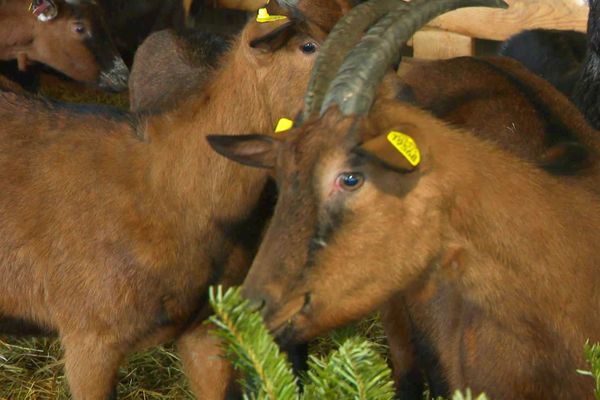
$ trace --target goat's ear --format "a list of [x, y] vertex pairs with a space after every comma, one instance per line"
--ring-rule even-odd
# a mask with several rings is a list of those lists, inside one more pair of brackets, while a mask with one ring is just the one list
[[541, 158], [540, 163], [543, 169], [557, 175], [571, 175], [590, 165], [590, 150], [584, 145], [577, 142], [564, 142], [551, 147], [544, 152]]
[[268, 136], [252, 134], [254, 135], [247, 135], [233, 136], [225, 135], [208, 135], [207, 139], [212, 148], [218, 153], [234, 161], [248, 166], [260, 168], [274, 168], [278, 149], [280, 142]]
[[421, 153], [416, 143], [412, 137], [400, 132], [392, 131], [369, 140], [353, 149], [354, 153], [375, 161], [390, 169], [401, 172], [410, 172], [416, 169], [421, 161]]

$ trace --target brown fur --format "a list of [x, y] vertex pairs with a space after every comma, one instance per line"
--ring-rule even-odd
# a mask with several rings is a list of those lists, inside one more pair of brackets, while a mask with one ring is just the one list
[[[597, 191], [596, 178], [599, 174], [600, 134], [587, 123], [582, 115], [572, 103], [547, 82], [531, 73], [516, 61], [506, 58], [469, 58], [465, 57], [441, 61], [421, 62], [411, 68], [401, 79], [400, 99], [421, 107], [455, 126], [467, 128], [478, 136], [494, 142], [504, 149], [544, 167], [554, 173], [562, 175], [573, 175], [573, 180], [581, 181]], [[582, 156], [574, 156], [572, 148], [564, 147], [568, 143], [582, 145], [585, 149]]]
[[[122, 90], [126, 88], [127, 70], [106, 29], [101, 10], [95, 3], [83, 2], [78, 5], [70, 5], [61, 0], [55, 0], [58, 10], [58, 16], [49, 22], [40, 22], [28, 9], [29, 1], [19, 0], [1, 0], [0, 5], [0, 60], [18, 60], [21, 69], [25, 69], [28, 63], [37, 62], [45, 64], [76, 80], [84, 82], [95, 83], [112, 90]], [[74, 26], [79, 23], [85, 26], [87, 33], [81, 35], [74, 31]]]
[[[556, 91], [550, 84], [527, 71], [522, 65], [512, 60], [503, 58], [464, 58], [441, 61], [417, 62], [402, 77], [401, 97], [432, 112], [436, 116], [458, 127], [467, 128], [476, 135], [491, 142], [512, 153], [539, 165], [556, 174], [565, 175], [564, 182], [584, 185], [597, 193], [600, 188], [598, 184], [600, 147], [598, 132], [587, 123], [583, 116], [567, 98]], [[420, 385], [414, 381], [424, 367], [428, 375], [434, 375], [437, 360], [393, 359], [395, 375], [402, 378], [396, 379], [400, 392], [411, 391], [411, 386]], [[398, 324], [391, 316], [396, 315], [401, 321], [410, 317], [398, 315], [401, 308], [393, 304], [388, 304], [384, 308], [386, 331], [395, 332], [395, 336], [402, 331], [395, 328]], [[407, 337], [400, 338], [388, 335], [390, 341], [413, 343], [418, 332], [403, 332]], [[429, 384], [433, 394], [443, 394], [435, 390], [447, 388], [445, 383], [430, 377]], [[417, 350], [404, 348], [402, 354], [412, 354]], [[417, 303], [422, 296], [413, 296], [412, 303]], [[396, 312], [390, 313], [385, 310], [391, 307]]]
[[[588, 125], [575, 106], [546, 82], [534, 76], [517, 63], [508, 59], [494, 58], [480, 59], [460, 58], [445, 61], [419, 62], [403, 75], [397, 91], [400, 99], [427, 109], [454, 126], [467, 128], [476, 135], [512, 153], [557, 175], [564, 175], [562, 182], [585, 186], [597, 192], [600, 144], [597, 132]], [[427, 341], [417, 344], [420, 349], [396, 346], [392, 354], [398, 388], [403, 398], [420, 398], [420, 384], [417, 378], [424, 367], [429, 378], [429, 384], [434, 394], [442, 394], [448, 386], [436, 376], [436, 361], [429, 354]], [[419, 341], [419, 332], [405, 325], [405, 321], [412, 318], [408, 315], [403, 315], [397, 310], [402, 309], [392, 302], [383, 309], [384, 320], [389, 342], [410, 345]], [[412, 302], [432, 296], [434, 286], [429, 284], [421, 295], [412, 297]], [[292, 308], [303, 302], [301, 297], [289, 303]], [[388, 90], [396, 86], [389, 82], [383, 86]], [[276, 299], [280, 288], [268, 288], [277, 292], [272, 294]], [[287, 320], [283, 311], [282, 321]], [[417, 352], [426, 355], [418, 357]]]
[[183, 35], [171, 30], [163, 30], [150, 35], [138, 49], [135, 56], [129, 81], [130, 108], [132, 112], [168, 110], [175, 107], [178, 102], [190, 95], [198, 92], [213, 74], [213, 70], [217, 65], [219, 56], [229, 47], [226, 40], [217, 35], [193, 31], [186, 31]]
[[222, 397], [214, 391], [225, 386], [206, 381], [206, 376], [214, 376], [213, 362], [200, 362], [204, 357], [216, 354], [208, 349], [215, 341], [197, 332], [199, 322], [206, 316], [206, 290], [209, 284], [241, 284], [266, 219], [263, 189], [267, 174], [229, 163], [209, 150], [204, 135], [225, 131], [236, 135], [249, 129], [264, 133], [272, 132], [278, 118], [297, 114], [314, 56], [301, 53], [301, 44], [313, 40], [294, 24], [294, 34], [274, 50], [252, 48], [248, 45], [277, 26], [249, 22], [202, 93], [190, 96], [175, 110], [145, 117], [97, 107], [71, 106], [4, 93], [0, 93], [0, 119], [7, 122], [0, 129], [0, 220], [0, 288], [0, 313], [13, 318], [22, 318], [57, 331], [65, 348], [66, 373], [74, 399], [104, 399], [114, 384], [118, 365], [129, 352], [177, 337], [187, 373], [199, 396]]
[[[600, 203], [597, 196], [580, 185], [570, 184], [470, 133], [449, 127], [418, 108], [381, 100], [366, 119], [341, 118], [333, 109], [322, 119], [290, 132], [285, 142], [273, 142], [280, 195], [274, 216], [244, 286], [245, 294], [262, 305], [266, 321], [273, 330], [287, 339], [305, 340], [360, 317], [386, 304], [407, 304], [413, 324], [432, 347], [442, 378], [450, 389], [471, 387], [475, 392], [486, 391], [493, 399], [549, 399], [592, 398], [593, 381], [574, 372], [585, 365], [582, 348], [586, 340], [600, 341], [600, 324], [593, 316], [600, 303], [597, 287], [600, 283], [600, 258], [594, 244], [600, 232]], [[414, 172], [399, 172], [396, 165], [378, 161], [378, 151], [363, 152], [360, 145], [394, 129], [412, 135], [422, 153], [422, 163]], [[345, 191], [335, 185], [337, 175], [344, 171], [362, 172], [366, 183], [355, 191]], [[396, 310], [404, 317], [407, 310]]]

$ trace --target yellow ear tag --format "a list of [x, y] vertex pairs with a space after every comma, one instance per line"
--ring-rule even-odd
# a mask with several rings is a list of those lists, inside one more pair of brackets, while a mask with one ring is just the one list
[[256, 17], [257, 22], [262, 23], [272, 22], [287, 19], [287, 17], [282, 15], [270, 15], [268, 12], [266, 8], [261, 8], [258, 10], [257, 19]]
[[282, 15], [270, 15], [267, 10], [266, 8], [259, 8], [257, 16], [256, 21], [260, 23], [264, 23], [277, 21], [280, 20], [287, 19], [287, 17]]
[[413, 139], [409, 136], [403, 133], [395, 131], [391, 131], [387, 136], [387, 140], [400, 152], [413, 167], [415, 167], [419, 165], [421, 161], [421, 154], [419, 149], [417, 145]]
[[293, 128], [294, 124], [292, 120], [285, 118], [281, 118], [278, 122], [278, 123], [275, 129], [275, 133], [282, 133], [289, 130]]

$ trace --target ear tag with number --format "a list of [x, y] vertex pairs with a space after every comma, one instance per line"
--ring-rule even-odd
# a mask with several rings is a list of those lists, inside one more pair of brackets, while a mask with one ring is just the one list
[[395, 131], [391, 131], [387, 136], [387, 140], [398, 150], [413, 167], [415, 167], [419, 165], [421, 161], [421, 154], [419, 149], [413, 138], [403, 133]]
[[275, 133], [282, 133], [289, 130], [293, 128], [294, 124], [292, 120], [285, 118], [281, 118], [278, 122], [278, 123], [275, 129]]
[[258, 10], [256, 21], [260, 23], [265, 23], [277, 21], [287, 19], [287, 17], [282, 15], [270, 15], [267, 10], [267, 9], [263, 7]]
[[58, 13], [58, 9], [55, 3], [51, 0], [32, 0], [29, 6], [29, 10], [38, 20], [42, 22], [46, 22], [51, 20], [57, 17]]

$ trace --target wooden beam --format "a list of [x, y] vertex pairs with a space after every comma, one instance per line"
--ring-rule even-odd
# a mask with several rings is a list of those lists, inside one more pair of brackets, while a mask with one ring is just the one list
[[451, 32], [436, 30], [426, 29], [418, 32], [414, 35], [412, 40], [413, 50], [413, 56], [418, 59], [445, 59], [462, 56], [470, 56], [474, 55], [474, 38]]
[[523, 30], [537, 28], [586, 31], [588, 12], [587, 0], [504, 0], [511, 6], [506, 10], [501, 10], [485, 8], [469, 8], [450, 12], [432, 21], [429, 26], [476, 38], [499, 40], [503, 40]]

